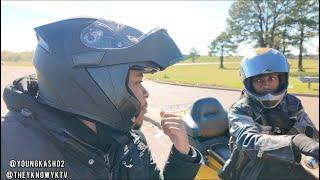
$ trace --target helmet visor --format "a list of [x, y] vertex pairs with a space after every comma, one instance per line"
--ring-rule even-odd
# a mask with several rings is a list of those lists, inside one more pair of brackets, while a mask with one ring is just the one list
[[145, 68], [145, 72], [155, 72], [159, 70], [162, 70], [173, 64], [185, 59], [176, 44], [165, 29], [156, 28], [145, 34], [138, 30], [129, 26], [117, 23], [113, 21], [103, 19], [99, 19], [82, 29], [80, 35], [81, 43], [87, 47], [97, 49], [98, 56], [92, 56], [97, 57], [94, 62], [88, 58], [87, 52], [83, 53], [86, 55], [80, 61], [84, 65], [106, 66], [122, 64], [139, 65]]
[[104, 49], [125, 48], [131, 46], [139, 42], [140, 37], [144, 34], [138, 30], [126, 25], [119, 24], [113, 21], [103, 19], [99, 19], [88, 26], [81, 31], [80, 38], [82, 43], [86, 46], [91, 48], [100, 49]]
[[251, 57], [247, 57], [242, 60], [241, 65], [241, 70], [244, 77], [242, 78], [248, 78], [259, 75], [267, 73], [288, 73], [289, 69], [287, 60], [286, 59], [283, 55], [276, 51], [272, 50], [271, 50], [266, 53], [259, 55], [258, 55]]

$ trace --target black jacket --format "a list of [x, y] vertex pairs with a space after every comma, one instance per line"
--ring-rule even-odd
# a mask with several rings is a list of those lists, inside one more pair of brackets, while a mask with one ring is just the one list
[[[1, 126], [1, 178], [10, 177], [10, 175], [14, 178], [39, 178], [43, 177], [77, 179], [162, 179], [160, 172], [153, 160], [145, 139], [142, 133], [138, 131], [131, 131], [125, 134], [114, 131], [109, 131], [114, 140], [106, 152], [88, 143], [80, 137], [69, 127], [70, 123], [65, 122], [75, 121], [74, 117], [68, 114], [38, 103], [36, 99], [37, 91], [36, 79], [32, 76], [14, 81], [14, 85], [6, 86], [4, 93], [4, 99], [10, 112], [2, 119]], [[180, 154], [173, 146], [165, 166], [163, 175], [165, 179], [170, 178], [186, 178], [190, 179], [195, 177], [200, 166], [201, 160], [201, 155], [194, 149], [191, 150], [189, 155]]]
[[[245, 179], [274, 178], [302, 178], [297, 176], [301, 174], [299, 169], [300, 154], [295, 153], [292, 148], [292, 138], [297, 134], [306, 132], [308, 136], [318, 138], [319, 134], [303, 108], [299, 99], [294, 96], [287, 94], [277, 107], [272, 109], [266, 109], [258, 102], [252, 99], [247, 96], [236, 103], [230, 108], [228, 113], [230, 138], [230, 142], [231, 158], [227, 161], [222, 170], [220, 175], [225, 179]], [[307, 132], [308, 129], [312, 131]]]

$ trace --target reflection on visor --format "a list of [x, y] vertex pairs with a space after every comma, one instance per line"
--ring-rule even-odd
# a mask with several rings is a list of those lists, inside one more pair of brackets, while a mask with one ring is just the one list
[[144, 72], [142, 73], [154, 73], [159, 71], [161, 69], [157, 68], [159, 67], [153, 66], [150, 64], [145, 63], [145, 65], [134, 65], [130, 67], [130, 70], [139, 70]]
[[144, 73], [154, 73], [159, 71], [161, 69], [157, 68], [149, 67], [145, 67], [144, 69]]
[[125, 25], [119, 24], [113, 21], [102, 20], [98, 20], [93, 23], [87, 27], [82, 30], [80, 36], [81, 42], [86, 46], [92, 48], [100, 49], [117, 48], [125, 48], [135, 44], [139, 42], [139, 38], [143, 35], [143, 33], [131, 27]]

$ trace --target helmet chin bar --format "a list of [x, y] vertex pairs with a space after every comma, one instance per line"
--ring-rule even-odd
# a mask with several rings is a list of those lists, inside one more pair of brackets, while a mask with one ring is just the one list
[[261, 104], [266, 108], [273, 108], [277, 106], [280, 102], [279, 100], [275, 100], [271, 101], [260, 101]]
[[[121, 122], [123, 128], [130, 128], [133, 123], [131, 120], [134, 117], [140, 112], [140, 103], [128, 86], [130, 64], [122, 64], [118, 65], [111, 66], [101, 67], [95, 67], [87, 68], [88, 73], [98, 86], [102, 93], [104, 93], [105, 97], [109, 99], [110, 103], [112, 103], [117, 112], [120, 117], [120, 119], [116, 121]], [[105, 109], [105, 113], [108, 114], [108, 109]], [[104, 120], [108, 120], [106, 117]], [[104, 123], [106, 122], [101, 122]]]
[[285, 90], [281, 92], [276, 94], [270, 93], [267, 94], [262, 96], [260, 94], [260, 96], [256, 94], [252, 93], [249, 91], [247, 91], [248, 95], [250, 96], [259, 102], [265, 108], [273, 108], [277, 106], [281, 101], [285, 95], [287, 91]]

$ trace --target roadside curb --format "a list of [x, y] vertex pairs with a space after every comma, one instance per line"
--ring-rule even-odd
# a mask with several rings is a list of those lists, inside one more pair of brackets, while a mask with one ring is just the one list
[[[179, 83], [168, 82], [156, 80], [151, 80], [156, 82], [157, 82], [157, 83], [173, 85], [182, 86], [190, 87], [194, 87], [208, 89], [214, 89], [219, 90], [234, 91], [240, 92], [243, 91], [239, 89], [225, 88], [212, 86], [202, 85], [195, 85]], [[289, 93], [296, 96], [297, 96], [314, 97], [318, 97], [319, 99], [319, 95], [306, 94], [300, 93]]]

